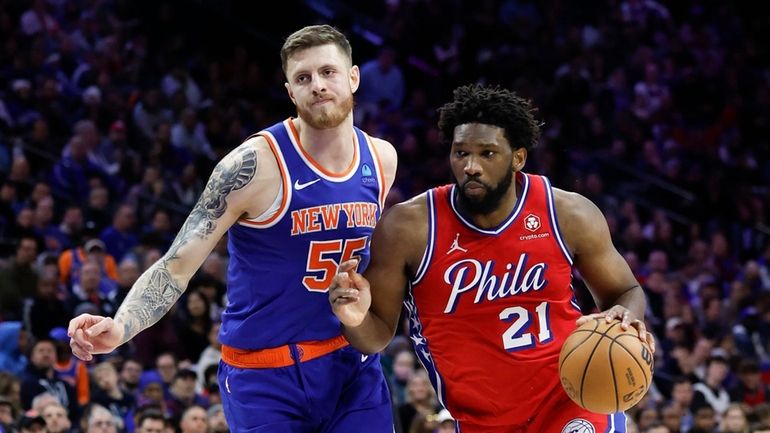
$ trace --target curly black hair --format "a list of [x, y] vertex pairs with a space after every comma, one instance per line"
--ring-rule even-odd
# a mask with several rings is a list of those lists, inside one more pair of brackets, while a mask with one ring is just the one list
[[534, 115], [535, 110], [528, 101], [520, 97], [513, 92], [496, 86], [492, 87], [474, 84], [457, 87], [453, 93], [454, 99], [450, 102], [443, 105], [439, 110], [440, 116], [438, 125], [444, 139], [451, 142], [455, 127], [462, 124], [477, 123], [492, 125], [504, 129], [505, 136], [514, 150], [523, 147], [529, 151], [537, 144], [540, 136], [540, 124], [536, 119]]

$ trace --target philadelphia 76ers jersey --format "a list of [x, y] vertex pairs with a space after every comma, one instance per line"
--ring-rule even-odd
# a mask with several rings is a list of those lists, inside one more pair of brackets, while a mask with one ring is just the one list
[[512, 213], [500, 226], [492, 229], [481, 229], [459, 214], [453, 184], [428, 191], [429, 225], [428, 245], [405, 301], [411, 335], [417, 355], [427, 370], [441, 402], [459, 422], [461, 432], [463, 423], [493, 426], [524, 426], [531, 422], [545, 401], [560, 392], [567, 400], [558, 379], [558, 360], [561, 347], [581, 314], [572, 289], [572, 258], [560, 234], [556, 218], [552, 189], [546, 177], [516, 173], [516, 181], [521, 187], [520, 196]]
[[328, 339], [340, 335], [341, 327], [329, 304], [327, 291], [340, 263], [353, 258], [359, 258], [358, 272], [362, 271], [368, 263], [370, 238], [381, 211], [384, 194], [383, 172], [373, 144], [365, 133], [356, 128], [351, 141], [354, 146], [354, 158], [344, 173], [331, 173], [316, 163], [302, 146], [292, 121], [288, 119], [257, 134], [266, 139], [278, 163], [282, 178], [281, 197], [269, 211], [255, 219], [240, 219], [228, 232], [229, 254], [227, 304], [223, 314], [220, 335], [222, 343], [240, 349], [260, 349], [307, 341]]

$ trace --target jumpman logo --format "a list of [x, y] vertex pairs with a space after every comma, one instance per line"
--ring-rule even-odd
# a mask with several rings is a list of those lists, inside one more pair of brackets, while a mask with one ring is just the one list
[[455, 251], [460, 251], [465, 252], [469, 251], [467, 249], [463, 248], [459, 245], [459, 233], [457, 233], [455, 238], [450, 248], [446, 253], [446, 255], [447, 255]]

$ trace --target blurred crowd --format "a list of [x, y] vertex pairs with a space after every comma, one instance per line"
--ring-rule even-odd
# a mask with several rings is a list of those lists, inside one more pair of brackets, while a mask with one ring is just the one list
[[[770, 53], [764, 40], [770, 8], [761, 2], [618, 0], [476, 0], [307, 1], [281, 2], [285, 18], [266, 23], [257, 1], [0, 0], [0, 433], [131, 432], [227, 433], [216, 380], [218, 318], [226, 302], [227, 247], [225, 238], [209, 256], [177, 305], [163, 320], [114, 353], [85, 363], [71, 357], [65, 327], [72, 316], [85, 312], [112, 316], [139, 274], [163, 254], [201, 192], [216, 161], [251, 134], [295, 113], [284, 89], [278, 54], [282, 38], [302, 25], [329, 21], [349, 35], [362, 76], [355, 109], [356, 124], [370, 134], [386, 138], [399, 149], [399, 171], [388, 205], [399, 201], [449, 180], [446, 145], [438, 131], [436, 110], [458, 85], [474, 82], [500, 84], [532, 100], [542, 121], [543, 141], [530, 155], [525, 170], [549, 176], [555, 186], [584, 194], [605, 212], [614, 241], [648, 294], [647, 324], [658, 340], [654, 385], [643, 401], [629, 412], [629, 432], [770, 432], [770, 170]], [[427, 377], [416, 361], [404, 330], [383, 353], [383, 364], [390, 380], [398, 429], [405, 433], [454, 431], [452, 416], [440, 409]], [[575, 274], [579, 299], [586, 313], [596, 308]]]

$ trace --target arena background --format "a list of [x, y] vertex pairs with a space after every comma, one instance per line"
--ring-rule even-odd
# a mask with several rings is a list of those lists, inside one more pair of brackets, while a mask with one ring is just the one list
[[[66, 338], [60, 330], [74, 314], [91, 311], [112, 315], [135, 278], [167, 248], [217, 160], [253, 132], [295, 113], [285, 91], [278, 53], [284, 37], [305, 24], [330, 23], [347, 34], [353, 46], [354, 62], [365, 70], [357, 97], [356, 124], [370, 133], [388, 139], [399, 151], [400, 167], [389, 205], [447, 181], [447, 149], [437, 133], [435, 109], [449, 98], [454, 87], [473, 82], [500, 84], [532, 100], [543, 123], [543, 139], [528, 159], [526, 170], [547, 175], [556, 187], [579, 192], [594, 201], [606, 215], [615, 242], [649, 295], [646, 321], [659, 342], [655, 387], [629, 415], [640, 432], [661, 421], [673, 431], [687, 432], [705, 404], [702, 394], [682, 403], [672, 389], [683, 377], [692, 382], [708, 380], [707, 360], [724, 358], [729, 367], [721, 384], [752, 425], [769, 424], [770, 343], [770, 163], [770, 55], [765, 37], [770, 19], [769, 2], [616, 0], [560, 1], [501, 0], [285, 1], [269, 4], [248, 1], [0, 0], [0, 391], [0, 410], [7, 407], [13, 419], [0, 418], [0, 431], [26, 426], [36, 389], [32, 364], [26, 356], [35, 340], [53, 338], [67, 356]], [[205, 370], [218, 356], [207, 335], [216, 328], [223, 301], [227, 255], [223, 242], [210, 256], [175, 309], [165, 319], [114, 354], [60, 373], [64, 382], [74, 386], [68, 409], [75, 429], [94, 401], [111, 409], [119, 430], [133, 431], [132, 417], [146, 407], [161, 407], [175, 424], [183, 408], [196, 400], [208, 409], [207, 418], [218, 419], [218, 391]], [[414, 412], [438, 410], [401, 331], [382, 358], [392, 385], [399, 428], [408, 433]], [[172, 393], [165, 384], [163, 397], [152, 396], [153, 384], [185, 379], [188, 367], [197, 373], [195, 400]], [[101, 272], [71, 260], [73, 247], [99, 256]], [[579, 300], [587, 312], [595, 307], [576, 274]], [[385, 73], [371, 66], [382, 56], [392, 56], [393, 64]], [[95, 378], [110, 374], [106, 361], [120, 372], [117, 384]], [[94, 294], [83, 293], [83, 284], [99, 288]]]

